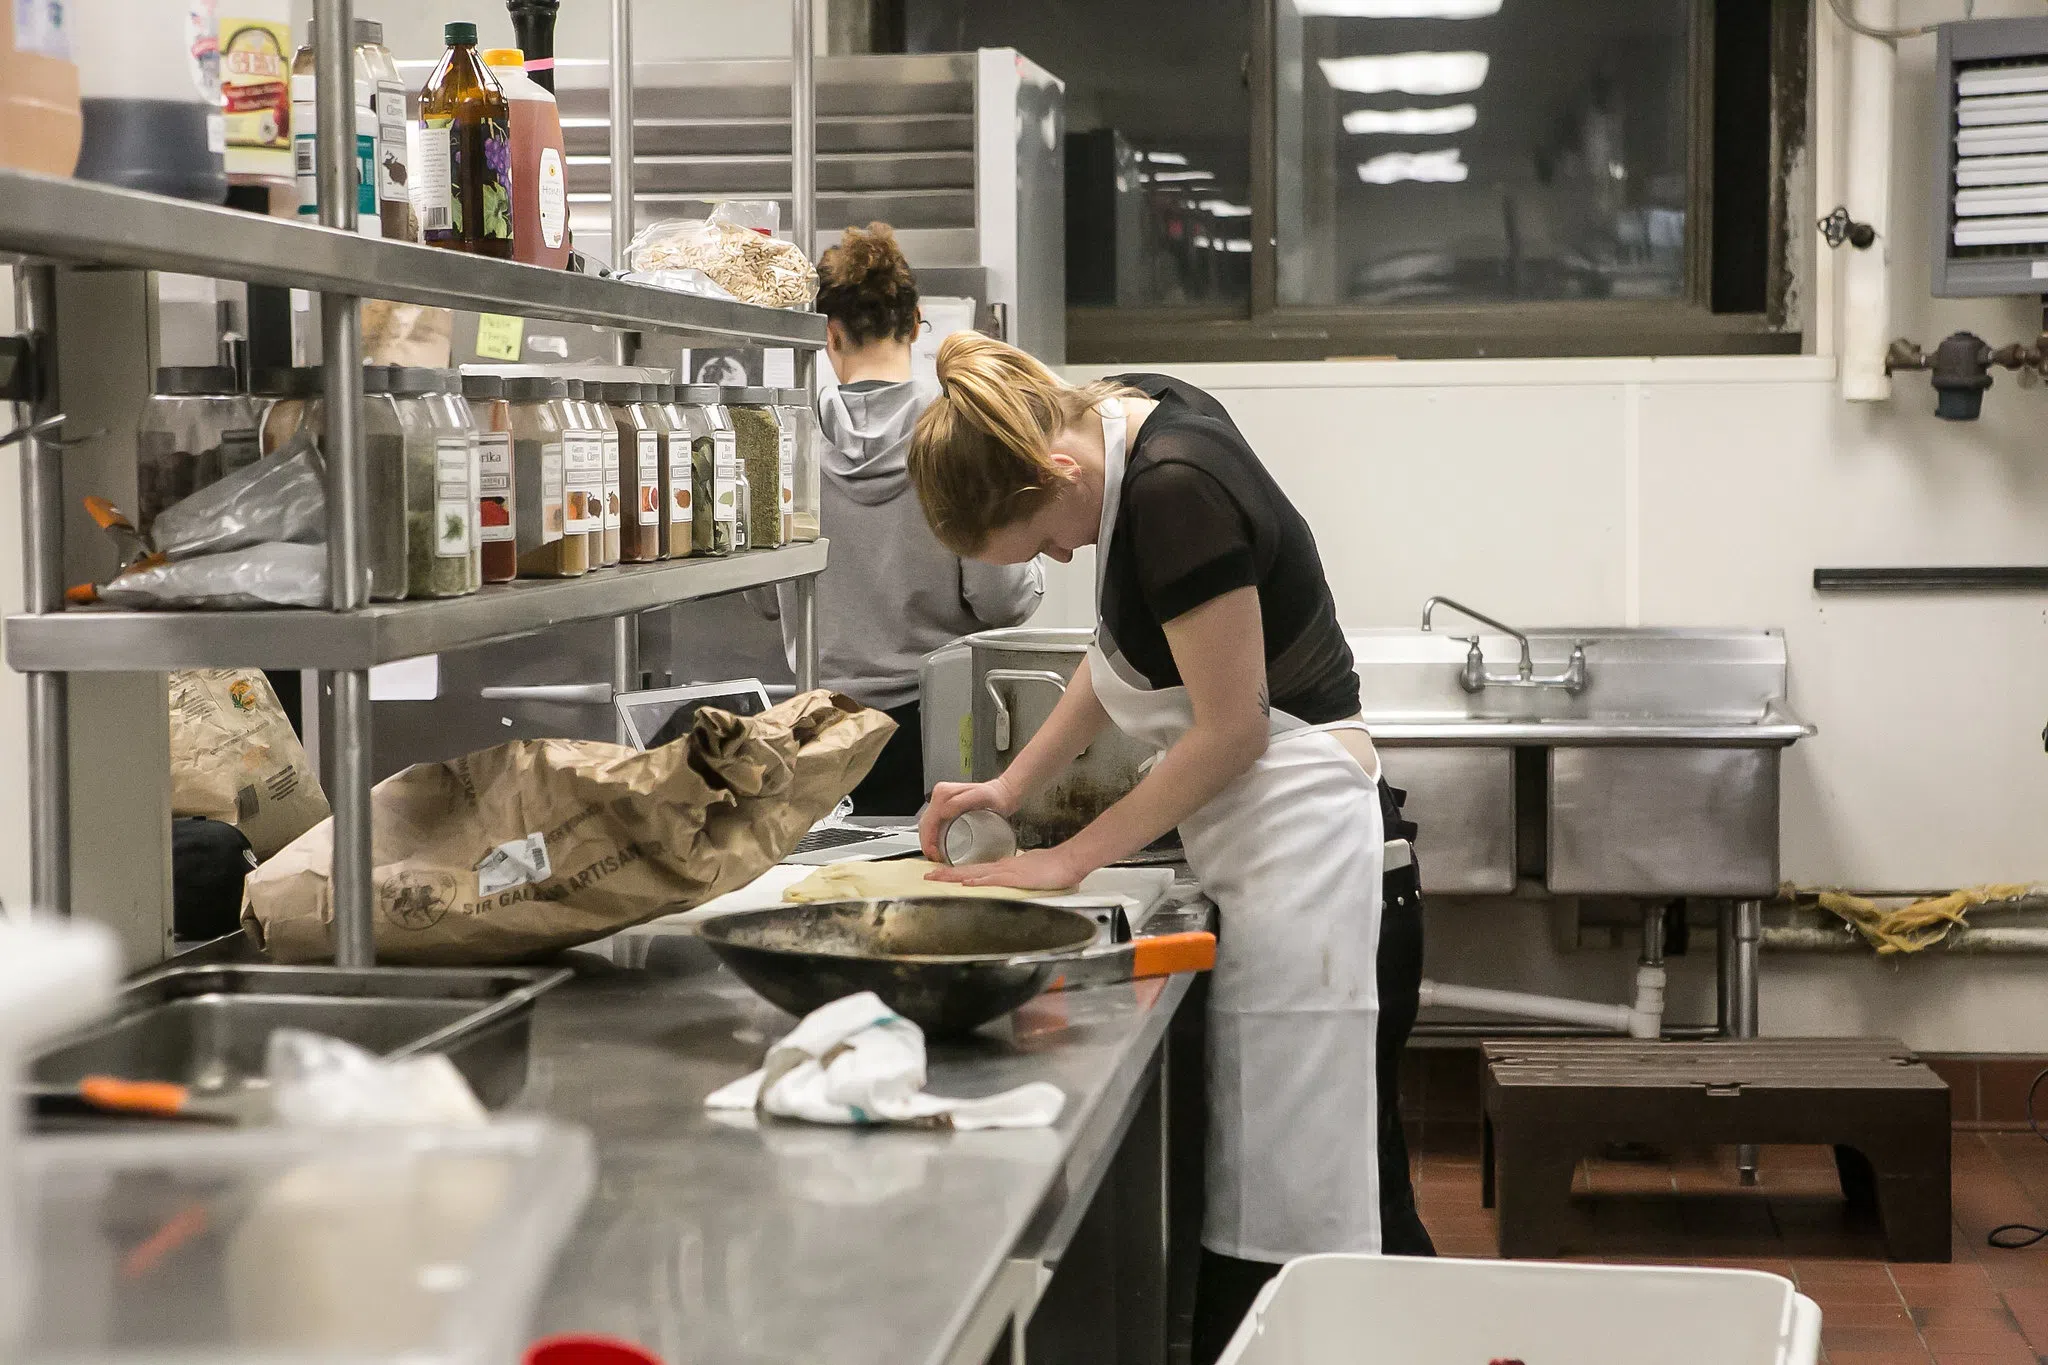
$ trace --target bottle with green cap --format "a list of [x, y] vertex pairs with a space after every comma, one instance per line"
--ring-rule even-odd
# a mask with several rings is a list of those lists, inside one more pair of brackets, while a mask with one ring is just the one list
[[423, 240], [428, 243], [501, 259], [511, 259], [514, 245], [510, 108], [502, 88], [478, 56], [475, 24], [455, 21], [445, 26], [446, 52], [421, 93], [418, 155], [410, 172], [418, 188], [417, 203]]

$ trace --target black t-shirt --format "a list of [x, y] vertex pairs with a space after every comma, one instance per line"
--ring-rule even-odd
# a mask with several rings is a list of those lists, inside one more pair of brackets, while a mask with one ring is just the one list
[[1233, 590], [1255, 586], [1260, 601], [1269, 689], [1273, 706], [1313, 725], [1348, 719], [1360, 711], [1359, 684], [1311, 531], [1255, 455], [1220, 403], [1194, 386], [1157, 374], [1125, 374], [1115, 378], [1159, 403], [1139, 430], [1130, 450], [1099, 606], [1102, 622], [1129, 663], [1156, 689], [1182, 684], [1162, 624]]

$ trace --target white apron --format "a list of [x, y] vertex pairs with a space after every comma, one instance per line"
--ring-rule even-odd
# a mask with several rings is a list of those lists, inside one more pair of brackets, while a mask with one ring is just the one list
[[[1315, 1253], [1377, 1253], [1381, 1243], [1375, 1042], [1379, 1009], [1376, 976], [1384, 853], [1382, 817], [1376, 784], [1329, 732], [1365, 728], [1356, 721], [1315, 727], [1275, 710], [1268, 751], [1254, 766], [1179, 826], [1189, 866], [1220, 910], [1220, 935], [1210, 995], [1205, 1246], [1223, 1255], [1275, 1263]], [[1095, 693], [1118, 729], [1163, 752], [1194, 724], [1186, 688], [1151, 689], [1100, 625], [1089, 658]], [[1102, 407], [1106, 459], [1103, 508], [1096, 551], [1098, 611], [1126, 466], [1127, 420], [1114, 399]]]

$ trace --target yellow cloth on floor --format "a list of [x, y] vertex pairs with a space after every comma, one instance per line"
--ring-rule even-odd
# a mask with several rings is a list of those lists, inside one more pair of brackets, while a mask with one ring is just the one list
[[2013, 900], [2028, 895], [2035, 888], [2021, 884], [1990, 884], [1958, 890], [1943, 896], [1922, 899], [1903, 906], [1885, 908], [1868, 899], [1838, 891], [1818, 891], [1817, 902], [1852, 926], [1882, 955], [1917, 952], [1940, 943], [1954, 928], [1965, 925], [1968, 910], [1987, 903]]
[[922, 858], [880, 861], [852, 861], [829, 864], [783, 891], [785, 902], [808, 903], [843, 900], [885, 900], [935, 896], [1004, 899], [1026, 899], [1071, 893], [1071, 889], [1027, 889], [996, 886], [970, 886], [926, 880], [938, 865]]

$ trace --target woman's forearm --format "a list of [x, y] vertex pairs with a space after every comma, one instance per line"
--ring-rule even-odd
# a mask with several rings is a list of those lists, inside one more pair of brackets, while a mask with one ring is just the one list
[[1069, 845], [1078, 859], [1091, 869], [1107, 866], [1135, 855], [1178, 826], [1251, 768], [1264, 750], [1265, 734], [1195, 727], [1174, 744], [1134, 789], [1076, 835]]
[[1108, 723], [1108, 717], [1094, 691], [1088, 659], [1084, 658], [1046, 721], [1007, 768], [1000, 779], [1020, 804], [1045, 788], [1087, 748]]

